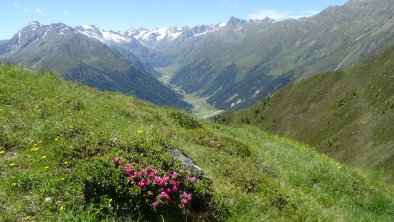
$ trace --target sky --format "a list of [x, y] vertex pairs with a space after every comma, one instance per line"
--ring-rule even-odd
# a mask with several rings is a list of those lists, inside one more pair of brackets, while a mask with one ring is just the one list
[[142, 27], [150, 29], [159, 27], [182, 26], [192, 26], [204, 24], [216, 24], [227, 20], [232, 16], [242, 19], [262, 19], [267, 16], [276, 20], [282, 20], [288, 18], [296, 18], [313, 15], [327, 7], [333, 5], [343, 5], [347, 0], [161, 0], [68, 0], [0, 0], [0, 39], [9, 39], [22, 28], [27, 25], [30, 21], [37, 21], [43, 24], [48, 24], [61, 22], [73, 27], [81, 25], [86, 25], [91, 24], [106, 30], [121, 31], [125, 31], [130, 28], [138, 28]]

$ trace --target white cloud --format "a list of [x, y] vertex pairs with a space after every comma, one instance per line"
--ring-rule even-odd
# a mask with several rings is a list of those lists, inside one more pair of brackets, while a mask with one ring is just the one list
[[24, 12], [28, 12], [29, 10], [26, 8], [23, 9]]
[[302, 17], [306, 17], [314, 15], [318, 13], [320, 11], [304, 11], [296, 13], [292, 11], [277, 10], [271, 9], [258, 9], [257, 11], [248, 15], [248, 19], [263, 19], [267, 17], [268, 17], [275, 20], [282, 20], [290, 18], [297, 19]]
[[43, 10], [39, 9], [41, 8], [36, 8], [35, 12], [38, 14], [43, 14], [44, 13]]
[[68, 16], [70, 14], [66, 11], [64, 10], [62, 11], [65, 16]]

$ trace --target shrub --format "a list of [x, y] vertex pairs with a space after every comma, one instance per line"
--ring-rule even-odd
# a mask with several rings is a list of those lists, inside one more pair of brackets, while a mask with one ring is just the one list
[[220, 209], [213, 199], [212, 182], [207, 178], [203, 178], [199, 180], [181, 167], [178, 162], [163, 156], [159, 157], [154, 161], [149, 164], [145, 161], [138, 162], [134, 160], [130, 161], [117, 156], [108, 161], [99, 160], [89, 165], [90, 171], [90, 175], [84, 180], [84, 191], [85, 203], [90, 204], [99, 205], [103, 214], [114, 214], [128, 217], [132, 219], [142, 218], [151, 221], [155, 221], [163, 218], [167, 221], [193, 219], [215, 221], [220, 220]]
[[194, 118], [188, 114], [183, 112], [171, 112], [170, 114], [171, 118], [172, 118], [177, 121], [177, 122], [182, 128], [187, 129], [193, 129], [202, 128], [202, 125]]

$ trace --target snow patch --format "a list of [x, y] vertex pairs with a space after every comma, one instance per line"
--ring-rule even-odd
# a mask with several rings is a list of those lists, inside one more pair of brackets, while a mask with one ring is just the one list
[[221, 28], [225, 27], [227, 24], [227, 22], [222, 22], [217, 25], [217, 26]]
[[127, 36], [123, 34], [116, 32], [110, 31], [106, 31], [90, 25], [85, 25], [81, 27], [83, 28], [78, 28], [77, 30], [78, 32], [87, 36], [91, 38], [94, 38], [102, 42], [114, 42], [118, 43], [125, 42], [131, 42], [131, 39]]
[[261, 90], [257, 89], [254, 94], [253, 97], [254, 99], [257, 95], [258, 94], [260, 93], [260, 91]]
[[239, 94], [235, 94], [233, 95], [225, 101], [227, 103], [231, 101], [237, 97], [239, 96]]

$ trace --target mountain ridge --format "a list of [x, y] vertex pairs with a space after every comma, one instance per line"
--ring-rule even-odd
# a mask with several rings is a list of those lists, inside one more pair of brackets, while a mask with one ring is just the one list
[[19, 63], [36, 68], [55, 71], [65, 79], [72, 80], [103, 90], [119, 91], [127, 94], [136, 96], [142, 99], [146, 99], [159, 105], [169, 105], [189, 109], [191, 106], [182, 100], [181, 96], [171, 90], [163, 85], [156, 79], [141, 69], [134, 66], [124, 57], [115, 50], [95, 39], [91, 39], [72, 28], [62, 23], [47, 25], [41, 25], [37, 22], [31, 22], [0, 48], [0, 58], [4, 61], [15, 63]]
[[214, 117], [216, 121], [229, 124], [237, 124], [241, 123], [255, 125], [264, 130], [304, 142], [315, 146], [317, 150], [339, 161], [360, 169], [367, 173], [390, 183], [394, 182], [394, 152], [393, 135], [394, 129], [391, 123], [394, 118], [394, 73], [394, 45], [384, 51], [370, 57], [348, 70], [319, 74], [292, 84], [276, 92], [249, 108], [238, 112], [220, 114]]

